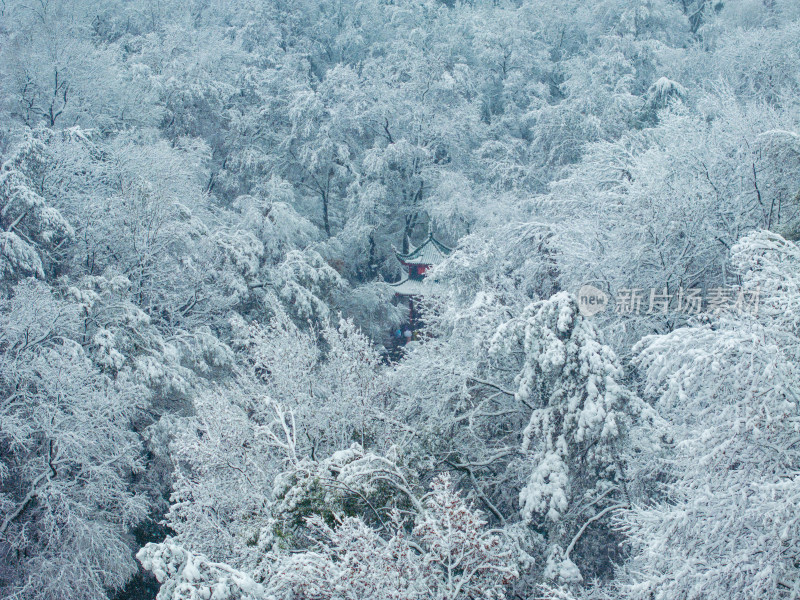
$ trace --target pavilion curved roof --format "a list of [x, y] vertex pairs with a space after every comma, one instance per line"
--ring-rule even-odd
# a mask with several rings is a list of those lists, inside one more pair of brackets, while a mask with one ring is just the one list
[[389, 284], [393, 289], [395, 293], [401, 296], [425, 296], [437, 293], [441, 291], [441, 285], [436, 282], [428, 280], [420, 280], [406, 278], [398, 282]]
[[434, 238], [431, 232], [421, 245], [411, 250], [407, 253], [403, 253], [395, 251], [398, 260], [405, 265], [425, 265], [429, 266], [439, 264], [451, 254], [452, 249], [446, 246]]

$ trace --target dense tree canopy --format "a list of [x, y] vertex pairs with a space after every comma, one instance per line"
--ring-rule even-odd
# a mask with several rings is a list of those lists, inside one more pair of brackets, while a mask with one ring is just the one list
[[[424, 599], [521, 598], [668, 600], [800, 598], [800, 379], [800, 4], [795, 0], [250, 0], [236, 1], [7, 0], [0, 4], [0, 595], [18, 600], [183, 599]], [[432, 235], [454, 251], [427, 272], [412, 309], [390, 284], [408, 273], [397, 259]]]

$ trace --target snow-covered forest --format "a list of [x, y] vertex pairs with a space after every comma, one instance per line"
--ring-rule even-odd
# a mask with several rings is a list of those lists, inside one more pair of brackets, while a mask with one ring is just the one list
[[800, 245], [800, 1], [792, 0], [4, 0], [0, 4], [0, 598], [24, 600], [800, 600]]

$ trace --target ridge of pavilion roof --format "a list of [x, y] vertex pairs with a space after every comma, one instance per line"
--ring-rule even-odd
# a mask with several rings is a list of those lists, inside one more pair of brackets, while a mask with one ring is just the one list
[[403, 265], [435, 265], [440, 263], [451, 254], [452, 249], [446, 246], [434, 238], [432, 232], [429, 232], [428, 236], [418, 247], [411, 249], [406, 253], [402, 253], [395, 250], [396, 257]]

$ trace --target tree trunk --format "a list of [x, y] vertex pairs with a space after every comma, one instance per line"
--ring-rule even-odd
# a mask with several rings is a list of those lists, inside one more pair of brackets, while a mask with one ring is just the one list
[[327, 193], [323, 191], [322, 196], [323, 222], [324, 229], [326, 233], [327, 237], [331, 237], [331, 233], [329, 221], [329, 205]]

